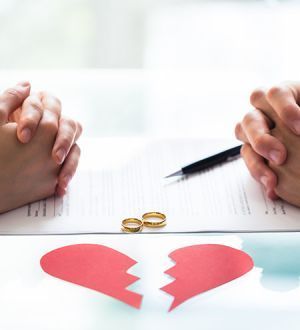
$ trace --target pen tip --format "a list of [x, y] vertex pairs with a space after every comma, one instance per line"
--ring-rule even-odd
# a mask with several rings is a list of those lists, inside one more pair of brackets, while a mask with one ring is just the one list
[[164, 178], [169, 178], [175, 176], [179, 176], [183, 174], [182, 170], [181, 170], [179, 171], [178, 171], [167, 176]]

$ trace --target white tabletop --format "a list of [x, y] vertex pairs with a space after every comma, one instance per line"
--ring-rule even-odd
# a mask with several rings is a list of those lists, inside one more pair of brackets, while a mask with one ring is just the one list
[[[0, 308], [1, 312], [0, 329], [13, 329], [76, 330], [121, 329], [127, 330], [145, 329], [217, 329], [240, 330], [266, 329], [278, 330], [284, 327], [290, 330], [299, 329], [300, 315], [299, 261], [300, 257], [299, 234], [246, 234], [242, 235], [220, 235], [216, 236], [200, 235], [153, 236], [117, 235], [72, 236], [0, 237], [0, 254], [1, 258], [0, 271]], [[57, 279], [43, 272], [39, 263], [42, 256], [52, 250], [66, 245], [83, 243], [101, 244], [118, 250], [138, 262], [129, 272], [141, 278], [128, 289], [143, 295], [141, 309], [136, 309], [101, 293]], [[224, 244], [243, 250], [252, 256], [255, 266], [249, 273], [231, 282], [196, 296], [168, 313], [173, 297], [158, 289], [174, 280], [163, 272], [174, 265], [167, 255], [178, 248], [196, 244], [208, 244], [210, 243]]]
[[[298, 281], [300, 270], [298, 264], [299, 234], [249, 234], [245, 236], [225, 235], [212, 238], [206, 235], [180, 236], [176, 235], [142, 236], [137, 237], [100, 235], [96, 236], [71, 236], [1, 237], [0, 302], [0, 329], [75, 329], [132, 329], [151, 329], [160, 328], [181, 329], [185, 327], [192, 329], [258, 329], [262, 328], [281, 329], [283, 325], [289, 329], [298, 329], [300, 304]], [[82, 120], [86, 137], [113, 136], [156, 136], [213, 137], [232, 138], [234, 125], [248, 107], [248, 93], [260, 81], [257, 76], [242, 81], [242, 73], [233, 73], [230, 77], [221, 73], [206, 75], [195, 72], [158, 72], [138, 70], [86, 70], [82, 71], [33, 71], [21, 72], [1, 71], [0, 88], [4, 88], [18, 80], [25, 79], [32, 81], [34, 89], [51, 90], [63, 100], [65, 113]], [[134, 274], [143, 278], [136, 288], [145, 295], [142, 309], [138, 311], [103, 295], [51, 278], [40, 270], [39, 259], [43, 254], [54, 248], [73, 243], [95, 243], [104, 244], [128, 253], [142, 262]], [[248, 274], [237, 281], [192, 299], [170, 313], [166, 313], [171, 299], [157, 290], [161, 283], [170, 281], [162, 272], [171, 265], [166, 255], [175, 247], [212, 241], [219, 242], [241, 248], [247, 247], [255, 262], [255, 268]], [[266, 284], [263, 280], [261, 267], [269, 274]], [[281, 255], [277, 247], [287, 247]]]

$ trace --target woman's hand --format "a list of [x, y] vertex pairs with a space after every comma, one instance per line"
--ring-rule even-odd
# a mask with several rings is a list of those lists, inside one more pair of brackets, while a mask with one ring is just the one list
[[57, 133], [57, 129], [50, 117], [46, 114], [41, 120], [35, 135], [32, 139], [31, 143], [23, 144], [18, 141], [16, 137], [17, 126], [16, 123], [9, 123], [0, 127], [0, 213], [13, 209], [31, 202], [51, 196], [55, 193], [58, 180], [58, 176], [61, 166], [56, 163], [51, 156], [51, 152], [55, 139]]
[[17, 136], [20, 142], [25, 144], [31, 141], [35, 135], [44, 115], [48, 119], [57, 130], [57, 133], [52, 151], [53, 160], [59, 165], [63, 163], [58, 179], [57, 194], [62, 196], [65, 192], [68, 184], [75, 173], [80, 155], [80, 150], [76, 143], [82, 132], [82, 128], [80, 124], [74, 120], [61, 117], [61, 103], [57, 98], [46, 92], [30, 93], [31, 85], [27, 82], [21, 82], [14, 87], [6, 90], [0, 97], [0, 124], [4, 124], [8, 122], [13, 122], [17, 123]]

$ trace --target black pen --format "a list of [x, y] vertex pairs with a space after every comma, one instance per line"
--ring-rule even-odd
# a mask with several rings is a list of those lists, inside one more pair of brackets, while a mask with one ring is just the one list
[[203, 159], [191, 164], [184, 167], [180, 170], [170, 175], [166, 176], [166, 178], [190, 174], [197, 172], [199, 172], [205, 169], [210, 168], [216, 165], [227, 161], [231, 158], [236, 156], [240, 154], [240, 150], [242, 146], [243, 145], [239, 145], [239, 146], [234, 147], [213, 155], [209, 157]]

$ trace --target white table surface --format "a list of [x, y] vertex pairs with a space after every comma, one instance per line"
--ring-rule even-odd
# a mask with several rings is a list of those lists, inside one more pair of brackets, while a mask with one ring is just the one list
[[[145, 329], [222, 329], [235, 330], [270, 329], [275, 330], [285, 328], [290, 330], [299, 329], [300, 315], [300, 290], [299, 285], [300, 263], [300, 234], [267, 234], [221, 235], [217, 236], [201, 235], [144, 236], [128, 235], [54, 236], [0, 237], [0, 254], [1, 258], [0, 269], [0, 328], [7, 330], [17, 329], [74, 330], [122, 329], [126, 330]], [[139, 263], [128, 271], [139, 277], [139, 281], [130, 286], [130, 290], [144, 295], [141, 309], [137, 310], [101, 293], [59, 280], [43, 272], [39, 264], [40, 258], [49, 251], [66, 245], [79, 243], [94, 243], [108, 246], [126, 254]], [[236, 280], [192, 298], [168, 313], [172, 297], [158, 289], [174, 280], [162, 273], [173, 265], [167, 254], [180, 247], [205, 243], [225, 244], [248, 252], [253, 258], [255, 266], [250, 272]]]
[[[171, 248], [211, 240], [205, 235], [140, 237], [118, 236], [74, 236], [1, 237], [0, 304], [0, 328], [5, 330], [16, 329], [106, 329], [182, 329], [186, 327], [190, 329], [283, 329], [299, 329], [300, 313], [299, 271], [297, 254], [300, 240], [299, 234], [249, 234], [250, 252], [257, 246], [257, 267], [247, 276], [232, 284], [195, 298], [171, 313], [166, 312], [171, 299], [156, 291], [158, 284], [167, 280], [161, 272], [168, 265], [167, 254]], [[52, 91], [62, 99], [65, 113], [80, 119], [85, 129], [85, 137], [114, 136], [186, 136], [232, 138], [234, 124], [249, 107], [248, 102], [249, 91], [259, 83], [259, 77], [249, 75], [247, 80], [243, 79], [243, 73], [233, 73], [230, 77], [221, 73], [200, 74], [196, 72], [151, 72], [139, 70], [85, 70], [81, 71], [1, 71], [1, 89], [23, 78], [32, 81], [34, 88]], [[52, 279], [42, 272], [38, 263], [42, 254], [56, 247], [79, 242], [83, 243], [96, 242], [127, 251], [146, 263], [136, 273], [144, 277], [146, 282], [140, 281], [138, 289], [144, 288], [145, 298], [142, 310], [137, 311], [100, 294]], [[261, 282], [261, 267], [260, 252], [273, 251], [276, 255], [269, 270], [270, 274], [267, 284]], [[215, 239], [242, 247], [246, 236], [225, 235]], [[281, 256], [278, 252], [278, 246], [287, 248]], [[268, 253], [264, 259], [270, 260]]]

